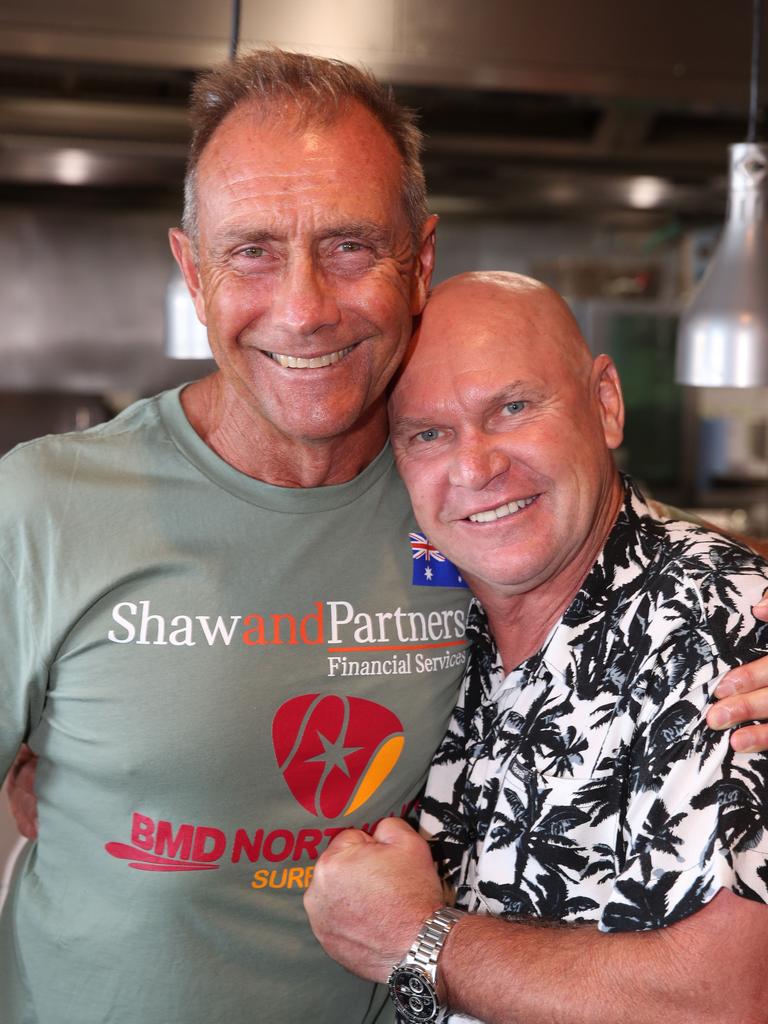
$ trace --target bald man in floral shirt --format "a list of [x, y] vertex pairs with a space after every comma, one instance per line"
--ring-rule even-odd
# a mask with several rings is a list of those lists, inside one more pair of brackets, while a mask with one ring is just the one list
[[321, 858], [305, 901], [315, 933], [332, 956], [367, 979], [387, 980], [402, 1020], [601, 1024], [621, 1022], [764, 1022], [768, 992], [763, 963], [768, 934], [768, 754], [735, 752], [726, 733], [711, 730], [705, 718], [714, 690], [729, 667], [766, 652], [768, 629], [750, 613], [768, 587], [768, 566], [753, 551], [691, 524], [657, 518], [632, 481], [617, 474], [611, 455], [622, 438], [623, 404], [616, 369], [606, 355], [593, 360], [566, 306], [550, 289], [514, 274], [463, 275], [436, 289], [390, 403], [393, 444], [420, 523], [431, 542], [460, 567], [478, 600], [470, 614], [471, 651], [459, 704], [432, 766], [421, 823], [456, 905], [449, 908], [427, 843], [401, 822], [385, 821], [373, 837], [351, 830], [340, 835]]

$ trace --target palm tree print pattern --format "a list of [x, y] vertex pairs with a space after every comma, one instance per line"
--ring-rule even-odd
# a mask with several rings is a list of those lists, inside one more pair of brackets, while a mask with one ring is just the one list
[[433, 762], [422, 810], [422, 828], [433, 837], [433, 851], [445, 879], [455, 888], [459, 907], [500, 916], [597, 923], [603, 931], [637, 931], [664, 927], [697, 911], [724, 886], [744, 897], [768, 903], [768, 754], [735, 754], [726, 734], [708, 729], [703, 718], [718, 680], [731, 666], [754, 659], [768, 649], [768, 625], [756, 622], [750, 610], [768, 584], [767, 564], [737, 543], [687, 523], [654, 519], [640, 492], [625, 478], [625, 503], [598, 561], [540, 651], [505, 676], [480, 604], [471, 609], [469, 631], [472, 642], [461, 698]]

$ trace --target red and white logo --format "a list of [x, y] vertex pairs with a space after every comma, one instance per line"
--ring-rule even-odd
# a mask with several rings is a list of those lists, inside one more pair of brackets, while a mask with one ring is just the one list
[[334, 818], [351, 814], [358, 809], [374, 794], [391, 772], [400, 757], [404, 744], [403, 725], [392, 711], [372, 701], [352, 696], [308, 694], [290, 699], [279, 708], [273, 720], [272, 737], [277, 762], [293, 796], [310, 813], [319, 817]]
[[[279, 708], [273, 720], [272, 735], [277, 763], [293, 796], [312, 816], [333, 819], [349, 815], [365, 804], [387, 778], [398, 761], [404, 745], [403, 725], [392, 711], [370, 700], [349, 696], [310, 694], [291, 698]], [[113, 841], [105, 844], [106, 853], [134, 869], [153, 872], [217, 870], [226, 855], [233, 864], [243, 859], [254, 863], [262, 857], [269, 863], [317, 858], [321, 847], [346, 826], [306, 827], [295, 832], [284, 828], [240, 827], [228, 834], [217, 827], [191, 822], [179, 823], [134, 811], [131, 818], [130, 842]], [[410, 805], [403, 805], [401, 814], [406, 815]]]

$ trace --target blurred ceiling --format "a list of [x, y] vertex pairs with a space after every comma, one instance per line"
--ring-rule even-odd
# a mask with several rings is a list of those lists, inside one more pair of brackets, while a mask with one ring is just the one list
[[[703, 217], [720, 214], [725, 196], [726, 144], [742, 140], [746, 132], [752, 3], [748, 0], [650, 0], [633, 4], [605, 0], [250, 0], [243, 0], [241, 48], [273, 44], [363, 63], [394, 85], [401, 100], [419, 109], [428, 138], [425, 159], [433, 207], [443, 211], [493, 217], [557, 214]], [[141, 202], [178, 200], [188, 134], [185, 105], [195, 73], [227, 56], [230, 5], [206, 0], [132, 0], [130, 5], [91, 0], [5, 0], [0, 15], [0, 196], [7, 199], [79, 188], [81, 197], [120, 193]]]

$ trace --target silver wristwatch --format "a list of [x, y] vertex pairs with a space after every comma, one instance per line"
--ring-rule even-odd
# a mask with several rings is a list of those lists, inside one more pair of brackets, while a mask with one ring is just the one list
[[393, 970], [388, 980], [389, 990], [399, 1018], [405, 1024], [436, 1024], [443, 1019], [447, 1009], [439, 1003], [435, 982], [438, 957], [450, 931], [467, 912], [448, 907], [443, 907], [431, 914], [423, 924], [413, 944], [404, 958]]

